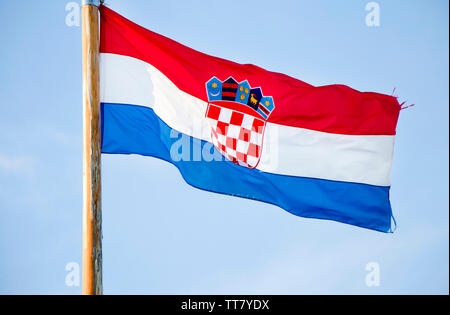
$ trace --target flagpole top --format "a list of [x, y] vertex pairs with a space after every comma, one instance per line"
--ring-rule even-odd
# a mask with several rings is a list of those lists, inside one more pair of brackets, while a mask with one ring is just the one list
[[82, 0], [82, 6], [87, 5], [92, 5], [97, 7], [101, 4], [104, 3], [104, 0]]

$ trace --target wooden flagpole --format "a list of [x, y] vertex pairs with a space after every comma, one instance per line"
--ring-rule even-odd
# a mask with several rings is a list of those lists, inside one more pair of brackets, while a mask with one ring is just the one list
[[100, 107], [99, 74], [99, 21], [98, 12], [99, 0], [82, 0], [82, 45], [83, 99], [83, 243], [82, 294], [97, 295], [102, 294], [102, 227], [101, 204], [101, 168]]

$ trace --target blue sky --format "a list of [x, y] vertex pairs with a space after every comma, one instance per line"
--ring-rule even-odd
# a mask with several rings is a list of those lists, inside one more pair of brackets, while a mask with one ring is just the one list
[[[273, 71], [285, 73], [314, 85], [342, 83], [359, 90], [390, 94], [395, 86], [399, 99], [417, 105], [400, 113], [391, 178], [391, 201], [399, 229], [393, 234], [385, 234], [333, 222], [299, 218], [269, 204], [200, 191], [186, 184], [174, 166], [150, 157], [103, 155], [103, 217], [104, 293], [294, 294], [309, 293], [414, 294], [449, 293], [449, 88], [448, 1], [380, 1], [380, 27], [368, 27], [365, 23], [367, 1], [231, 1], [227, 7], [220, 1], [188, 1], [108, 0], [109, 7], [137, 23], [200, 51], [242, 63], [252, 63]], [[0, 293], [81, 293], [81, 287], [66, 285], [66, 264], [73, 262], [81, 265], [82, 157], [81, 28], [66, 26], [66, 1], [0, 1], [0, 35], [3, 42], [0, 55]], [[368, 287], [365, 281], [369, 261], [380, 265], [380, 286]]]

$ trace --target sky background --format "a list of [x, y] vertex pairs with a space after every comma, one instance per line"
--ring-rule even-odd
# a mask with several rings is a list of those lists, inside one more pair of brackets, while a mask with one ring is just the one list
[[[401, 111], [398, 124], [391, 181], [391, 200], [398, 227], [394, 234], [385, 234], [334, 222], [299, 218], [273, 205], [198, 190], [185, 183], [175, 167], [166, 162], [148, 157], [117, 155], [102, 155], [104, 293], [193, 294], [298, 294], [306, 293], [417, 294], [449, 294], [449, 36], [448, 1], [380, 1], [380, 27], [368, 27], [365, 23], [367, 1], [260, 1], [224, 1], [108, 0], [109, 7], [135, 22], [202, 52], [242, 63], [252, 63], [270, 70], [285, 73], [314, 85], [345, 84], [359, 90], [391, 94], [394, 87], [400, 100], [417, 106]], [[0, 0], [0, 184], [0, 293], [79, 294], [82, 286], [66, 286], [66, 265], [71, 262], [82, 264], [82, 124], [81, 27], [66, 26], [66, 0], [12, 1]], [[369, 261], [380, 265], [380, 285], [369, 287], [365, 281]]]

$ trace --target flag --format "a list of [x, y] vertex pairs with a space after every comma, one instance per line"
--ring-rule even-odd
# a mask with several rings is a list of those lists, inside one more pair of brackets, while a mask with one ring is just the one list
[[103, 5], [101, 7], [100, 53], [102, 153], [115, 154], [136, 154], [155, 157], [169, 162], [178, 168], [185, 181], [194, 187], [213, 192], [252, 199], [276, 205], [297, 216], [335, 221], [384, 232], [392, 231], [392, 212], [389, 198], [391, 166], [395, 132], [400, 106], [395, 97], [371, 92], [360, 92], [344, 85], [314, 86], [283, 74], [268, 71], [250, 64], [240, 64], [201, 53], [137, 25]]

